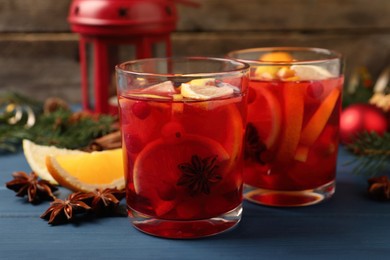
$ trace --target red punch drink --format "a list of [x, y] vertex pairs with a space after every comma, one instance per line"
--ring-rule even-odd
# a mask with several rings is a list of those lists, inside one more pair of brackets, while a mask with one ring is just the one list
[[341, 106], [343, 80], [341, 59], [337, 54], [326, 50], [297, 48], [237, 50], [229, 55], [242, 59], [257, 60], [251, 62], [250, 86], [248, 101], [248, 113], [245, 152], [245, 168], [244, 172], [245, 192], [245, 198], [256, 203], [273, 206], [302, 206], [314, 204], [332, 196], [335, 190], [335, 179], [338, 145], [339, 117]]
[[134, 226], [144, 232], [158, 236], [172, 238], [195, 238], [216, 234], [235, 226], [241, 218], [243, 157], [243, 149], [246, 109], [246, 92], [248, 65], [243, 63], [224, 59], [194, 58], [192, 59], [150, 59], [131, 62], [120, 65], [117, 69], [119, 105], [123, 143], [127, 190], [127, 201], [129, 216]]

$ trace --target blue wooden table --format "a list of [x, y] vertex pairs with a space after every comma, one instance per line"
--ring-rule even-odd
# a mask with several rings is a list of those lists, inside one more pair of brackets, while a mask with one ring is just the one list
[[95, 219], [91, 221], [57, 226], [51, 226], [38, 217], [49, 207], [49, 202], [34, 206], [27, 203], [5, 187], [4, 183], [12, 179], [11, 173], [15, 171], [31, 171], [22, 153], [0, 155], [0, 228], [0, 259], [176, 259], [323, 259], [390, 259], [390, 203], [382, 203], [370, 200], [366, 195], [366, 178], [352, 174], [352, 168], [343, 165], [353, 157], [341, 148], [339, 159], [336, 194], [331, 200], [318, 205], [299, 208], [276, 208], [264, 207], [245, 202], [242, 222], [233, 230], [211, 238], [195, 240], [172, 240], [158, 238], [146, 235], [132, 228], [127, 218], [123, 217]]

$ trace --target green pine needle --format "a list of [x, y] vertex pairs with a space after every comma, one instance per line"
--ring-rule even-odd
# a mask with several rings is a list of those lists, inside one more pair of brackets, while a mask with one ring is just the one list
[[349, 163], [355, 164], [354, 172], [358, 174], [362, 174], [362, 173], [371, 177], [386, 172], [390, 174], [389, 168], [390, 162], [390, 133], [388, 132], [383, 135], [379, 135], [374, 132], [363, 132], [357, 136], [353, 143], [346, 146], [351, 151], [358, 157], [353, 161]]
[[[116, 130], [112, 127], [118, 118], [109, 115], [81, 116], [75, 120], [75, 113], [64, 109], [60, 109], [48, 114], [43, 114], [43, 103], [31, 100], [21, 95], [14, 93], [0, 94], [0, 104], [3, 108], [3, 111], [0, 111], [0, 152], [17, 152], [23, 139], [28, 139], [38, 144], [45, 145], [54, 145], [58, 147], [72, 149], [81, 149], [89, 145], [92, 140]], [[23, 119], [14, 124], [10, 124], [8, 120], [15, 115], [12, 113], [8, 113], [4, 108], [9, 104], [19, 105], [31, 108], [34, 112], [36, 119], [35, 124], [30, 128], [26, 127], [27, 115], [23, 113]]]
[[53, 145], [64, 148], [75, 149], [83, 148], [89, 144], [91, 140], [106, 134], [112, 131], [112, 125], [115, 121], [114, 116], [105, 115], [101, 115], [97, 118], [87, 117], [76, 120], [72, 120], [72, 112], [65, 110], [58, 110], [50, 114], [41, 116], [38, 120], [35, 126], [28, 130], [30, 135], [30, 139], [39, 144], [44, 145]]

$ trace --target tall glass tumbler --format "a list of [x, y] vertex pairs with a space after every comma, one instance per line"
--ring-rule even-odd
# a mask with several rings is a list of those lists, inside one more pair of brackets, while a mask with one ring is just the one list
[[249, 65], [236, 60], [200, 57], [187, 57], [185, 58], [158, 58], [130, 61], [116, 66], [117, 85], [124, 157], [128, 213], [133, 226], [146, 233], [157, 236], [171, 238], [195, 238], [213, 235], [232, 228], [240, 221], [242, 212], [242, 199], [243, 145], [246, 120], [246, 106]]
[[251, 65], [248, 101], [248, 118], [246, 130], [244, 182], [244, 197], [250, 201], [263, 205], [274, 206], [301, 206], [312, 205], [331, 197], [335, 191], [335, 180], [339, 133], [339, 118], [341, 107], [343, 83], [343, 61], [341, 55], [333, 51], [319, 48], [285, 47], [247, 49], [231, 52], [226, 56], [247, 62]]

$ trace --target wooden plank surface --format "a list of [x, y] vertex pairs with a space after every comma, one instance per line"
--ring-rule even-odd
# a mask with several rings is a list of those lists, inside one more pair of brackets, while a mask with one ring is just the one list
[[[351, 29], [359, 30], [364, 28], [371, 30], [383, 29], [388, 30], [390, 26], [390, 1], [386, 0], [270, 0], [192, 0], [200, 4], [200, 8], [193, 8], [183, 5], [177, 5], [179, 15], [178, 26], [178, 31], [231, 31], [235, 30], [242, 31], [285, 30], [316, 30]], [[54, 1], [40, 0], [0, 0], [0, 32], [35, 32], [58, 31], [69, 31], [69, 26], [66, 20], [71, 0], [58, 0]]]
[[390, 1], [384, 0], [276, 0], [244, 0], [240, 1], [234, 0], [196, 0], [202, 6], [197, 9], [193, 9], [183, 6], [179, 6], [180, 16], [179, 30], [189, 31], [229, 31], [236, 30], [240, 31], [287, 30], [327, 30], [350, 29], [359, 30], [363, 28], [370, 29], [389, 29], [390, 25]]
[[[367, 184], [363, 176], [358, 176], [352, 173], [352, 167], [345, 164], [354, 158], [342, 148], [339, 157], [336, 193], [332, 199], [314, 206], [297, 208], [282, 208], [262, 207], [245, 201], [242, 221], [235, 229], [215, 237], [197, 240], [175, 240], [156, 238], [142, 233], [133, 228], [127, 218], [100, 218], [52, 227], [38, 217], [49, 207], [49, 201], [36, 205], [30, 205], [4, 186], [0, 186], [0, 259], [8, 259], [143, 259], [147, 260], [162, 259], [202, 259], [322, 259], [388, 259], [390, 250], [389, 222], [390, 210], [386, 202], [379, 202], [368, 199], [366, 195]], [[22, 153], [0, 156], [0, 184], [10, 180], [12, 171], [30, 171]]]
[[[229, 51], [236, 49], [269, 46], [308, 46], [334, 49], [344, 54], [347, 62], [347, 80], [351, 70], [356, 67], [365, 66], [375, 78], [390, 60], [390, 0], [275, 0], [271, 1], [267, 0], [193, 0], [201, 4], [199, 8], [177, 5], [179, 17], [176, 31], [172, 33], [173, 53], [178, 56], [190, 55], [223, 56]], [[78, 37], [70, 31], [67, 20], [68, 10], [71, 0], [58, 0], [54, 1], [40, 0], [0, 0], [0, 90], [18, 90], [43, 100], [47, 95], [59, 95], [72, 102], [80, 102], [80, 75], [77, 45]]]

